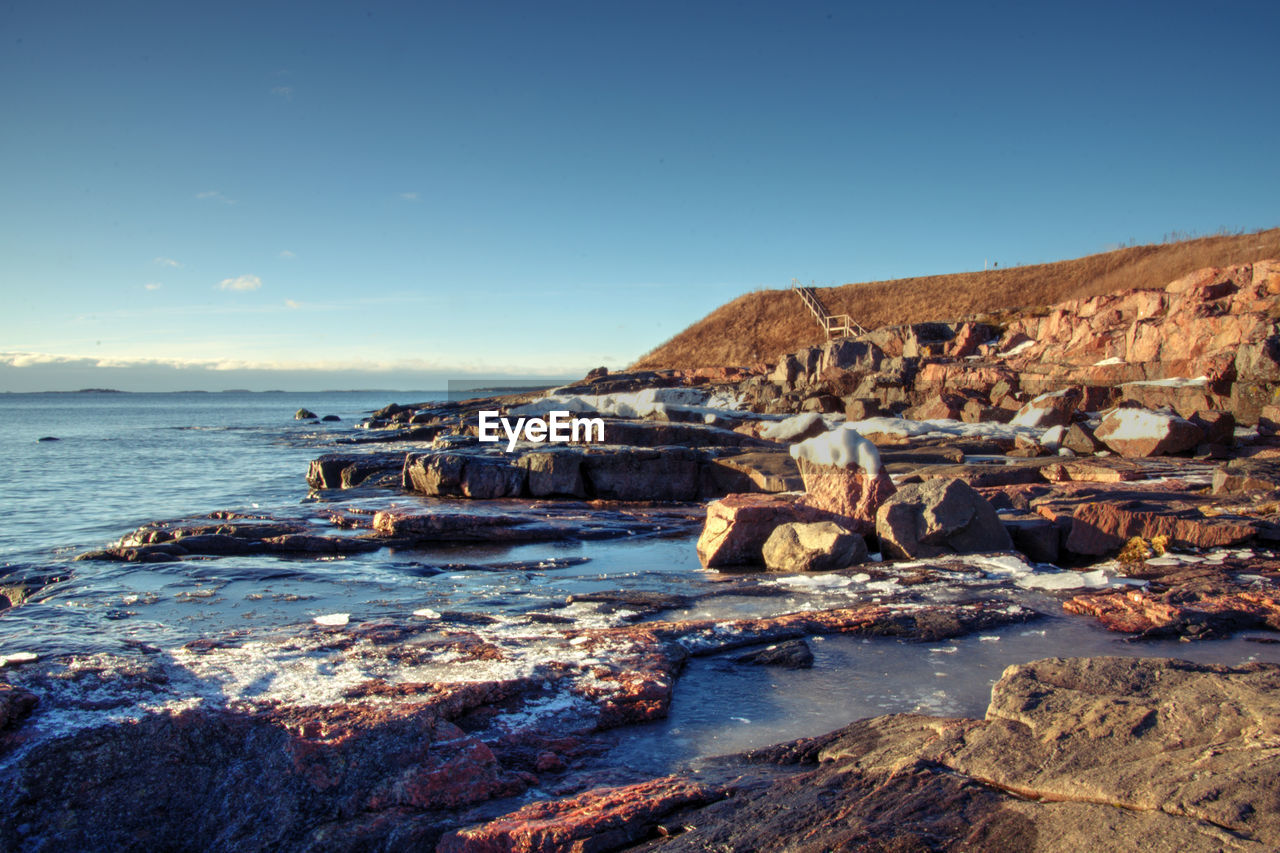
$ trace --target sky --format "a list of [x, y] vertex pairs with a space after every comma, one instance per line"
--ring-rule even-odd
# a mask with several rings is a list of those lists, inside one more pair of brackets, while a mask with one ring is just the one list
[[366, 388], [419, 390], [474, 376], [579, 376], [600, 364], [618, 370], [733, 297], [799, 279], [821, 286], [1051, 261], [1188, 234], [1280, 226], [1278, 3], [1268, 2], [1047, 3], [587, 2], [71, 2], [0, 2], [0, 391]]

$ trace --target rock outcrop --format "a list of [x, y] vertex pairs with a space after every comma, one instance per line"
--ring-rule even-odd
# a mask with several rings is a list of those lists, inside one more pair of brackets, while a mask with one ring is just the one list
[[545, 849], [609, 850], [650, 838], [644, 849], [667, 852], [719, 850], [1153, 850], [1184, 853], [1273, 850], [1280, 846], [1280, 698], [1280, 667], [1263, 663], [1231, 668], [1175, 660], [1104, 657], [1041, 660], [1008, 668], [994, 688], [985, 720], [971, 720], [901, 714], [859, 721], [829, 734], [739, 755], [731, 791], [709, 780], [675, 777], [533, 806], [448, 837], [448, 850]]

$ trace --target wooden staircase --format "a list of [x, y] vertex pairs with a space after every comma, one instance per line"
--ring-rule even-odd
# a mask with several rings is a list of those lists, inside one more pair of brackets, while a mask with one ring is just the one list
[[793, 278], [790, 286], [798, 295], [823, 329], [828, 340], [835, 338], [848, 337], [858, 334], [865, 334], [867, 330], [853, 320], [851, 316], [846, 314], [832, 315], [827, 312], [817, 297], [814, 288], [801, 285], [797, 279]]

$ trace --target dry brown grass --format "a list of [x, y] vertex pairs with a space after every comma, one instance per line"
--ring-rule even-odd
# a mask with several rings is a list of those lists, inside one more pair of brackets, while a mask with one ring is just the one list
[[[1248, 234], [1210, 237], [1164, 244], [1130, 247], [1067, 261], [995, 270], [818, 288], [818, 297], [831, 314], [847, 313], [866, 328], [905, 323], [954, 320], [971, 315], [993, 315], [993, 319], [1075, 298], [1133, 289], [1156, 289], [1198, 268], [1253, 262], [1265, 258], [1280, 257], [1280, 228]], [[719, 308], [638, 360], [633, 368], [690, 368], [745, 364], [777, 358], [780, 354], [824, 341], [823, 332], [794, 293], [784, 289], [748, 293]]]

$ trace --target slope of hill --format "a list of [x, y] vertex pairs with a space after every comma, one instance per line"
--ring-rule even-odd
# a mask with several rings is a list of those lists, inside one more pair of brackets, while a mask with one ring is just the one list
[[[831, 314], [847, 313], [866, 328], [905, 323], [953, 320], [976, 314], [1002, 316], [1071, 299], [1133, 289], [1159, 289], [1175, 278], [1198, 268], [1245, 263], [1280, 256], [1280, 228], [1247, 234], [1210, 237], [1172, 243], [1130, 247], [1067, 261], [995, 270], [846, 285], [816, 290], [821, 301]], [[823, 342], [824, 334], [793, 292], [783, 289], [748, 293], [721, 307], [636, 361], [634, 369], [689, 368], [745, 364], [777, 358], [780, 354]]]

